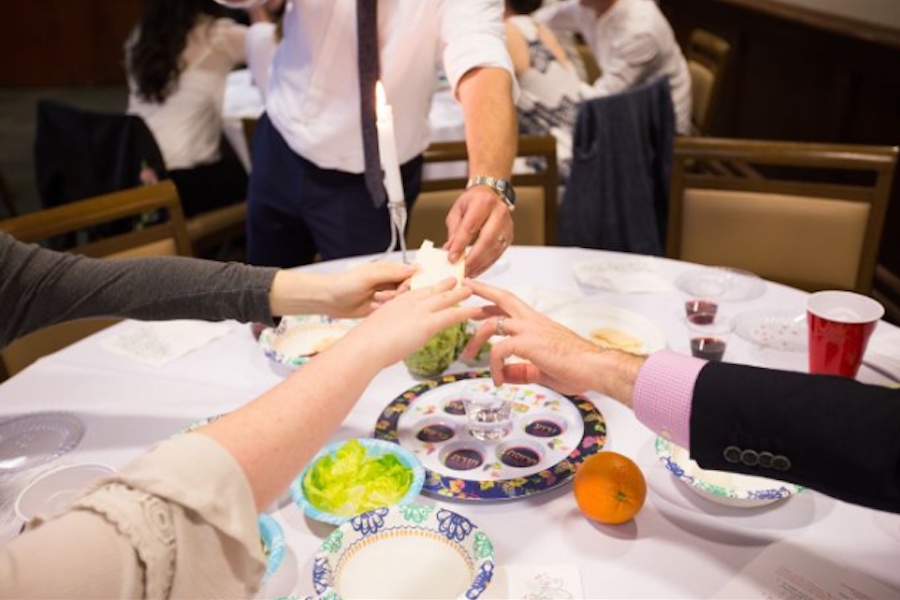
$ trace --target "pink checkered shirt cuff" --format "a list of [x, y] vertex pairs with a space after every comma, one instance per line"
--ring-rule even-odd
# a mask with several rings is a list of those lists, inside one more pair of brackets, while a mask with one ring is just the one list
[[668, 351], [661, 351], [653, 354], [648, 358], [639, 373], [635, 385], [633, 397], [634, 412], [641, 422], [655, 432], [685, 448], [690, 448], [690, 420], [694, 387], [700, 371], [707, 361]]

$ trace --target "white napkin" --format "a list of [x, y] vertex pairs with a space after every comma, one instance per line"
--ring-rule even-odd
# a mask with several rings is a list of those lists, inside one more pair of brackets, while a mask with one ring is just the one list
[[634, 258], [590, 260], [576, 262], [573, 266], [574, 275], [579, 282], [584, 285], [626, 294], [631, 293], [664, 292], [673, 291], [675, 287], [671, 281], [660, 274], [657, 264], [652, 258], [642, 256]]
[[500, 600], [573, 599], [584, 598], [580, 570], [576, 565], [544, 565], [508, 564], [496, 567], [490, 584], [480, 598], [487, 600]]
[[215, 323], [190, 320], [165, 321], [140, 323], [120, 334], [108, 336], [100, 341], [101, 345], [112, 351], [152, 366], [162, 366], [177, 358], [205, 345], [227, 333], [234, 325], [230, 322], [221, 322]]
[[882, 335], [875, 335], [870, 340], [864, 358], [864, 363], [872, 366], [892, 376], [900, 382], [900, 332], [893, 331]]

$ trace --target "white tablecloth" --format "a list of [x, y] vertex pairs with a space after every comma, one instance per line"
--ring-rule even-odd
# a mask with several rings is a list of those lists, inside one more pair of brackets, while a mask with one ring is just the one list
[[[652, 454], [653, 434], [634, 419], [632, 413], [606, 397], [589, 395], [608, 422], [608, 448], [635, 458], [642, 468], [650, 486], [647, 503], [634, 522], [615, 527], [593, 524], [579, 513], [569, 484], [526, 499], [491, 503], [452, 502], [422, 498], [468, 515], [493, 538], [499, 564], [568, 564], [580, 567], [586, 598], [709, 598], [773, 542], [784, 539], [900, 589], [900, 572], [895, 568], [900, 551], [900, 518], [840, 502], [810, 490], [769, 508], [750, 510], [718, 508], [711, 514], [698, 509], [692, 493], [668, 475]], [[87, 427], [81, 446], [56, 462], [100, 462], [118, 468], [156, 442], [195, 420], [234, 409], [283, 379], [284, 373], [263, 356], [247, 326], [234, 324], [228, 334], [161, 367], [150, 367], [104, 349], [100, 339], [136, 325], [127, 321], [41, 360], [0, 386], [0, 418], [35, 411], [68, 410], [78, 414]], [[514, 247], [484, 276], [488, 282], [521, 290], [535, 288], [576, 295], [643, 315], [664, 331], [670, 350], [689, 352], [683, 316], [684, 292], [621, 295], [579, 287], [570, 266], [578, 260], [622, 255], [571, 248]], [[271, 513], [283, 526], [290, 549], [281, 568], [261, 595], [311, 594], [311, 558], [332, 527], [308, 520], [286, 497]], [[382, 372], [367, 389], [359, 403], [333, 437], [333, 441], [372, 434], [377, 417], [386, 404], [416, 383], [401, 363]], [[725, 358], [732, 361], [805, 370], [805, 355], [764, 351], [735, 337]], [[763, 297], [724, 306], [734, 313], [761, 308], [803, 309], [806, 293], [769, 283]], [[693, 265], [658, 258], [662, 275], [673, 278]], [[313, 271], [344, 269], [350, 260], [308, 266]], [[888, 382], [864, 366], [859, 379], [876, 383]], [[876, 337], [897, 331], [883, 322], [876, 331]]]

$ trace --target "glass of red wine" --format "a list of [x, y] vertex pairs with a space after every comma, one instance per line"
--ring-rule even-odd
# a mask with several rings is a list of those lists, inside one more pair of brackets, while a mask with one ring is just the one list
[[687, 323], [690, 336], [690, 344], [692, 356], [712, 361], [722, 361], [727, 345], [734, 327], [732, 318], [719, 313], [699, 310], [688, 316]]
[[705, 313], [710, 320], [714, 319], [718, 309], [718, 305], [714, 301], [706, 299], [696, 298], [685, 301], [685, 309], [686, 317], [689, 318], [698, 313]]

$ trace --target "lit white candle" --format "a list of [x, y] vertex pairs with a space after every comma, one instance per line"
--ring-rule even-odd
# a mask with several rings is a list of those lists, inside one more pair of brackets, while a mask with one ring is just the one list
[[404, 195], [401, 175], [396, 146], [392, 108], [387, 102], [385, 91], [382, 84], [379, 80], [376, 85], [376, 105], [378, 140], [381, 165], [384, 172], [384, 182], [387, 193], [388, 200], [393, 203], [404, 203]]

